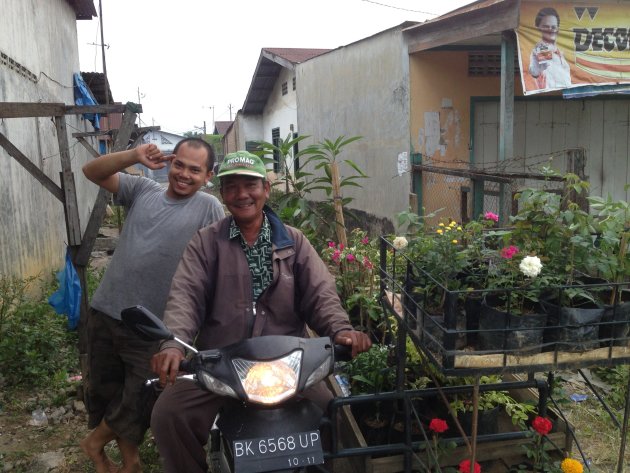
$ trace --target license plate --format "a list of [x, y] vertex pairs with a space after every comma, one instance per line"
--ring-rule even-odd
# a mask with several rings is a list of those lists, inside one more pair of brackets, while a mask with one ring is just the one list
[[303, 467], [320, 464], [324, 462], [320, 436], [320, 432], [316, 430], [292, 434], [234, 441], [233, 445], [235, 473], [253, 473]]

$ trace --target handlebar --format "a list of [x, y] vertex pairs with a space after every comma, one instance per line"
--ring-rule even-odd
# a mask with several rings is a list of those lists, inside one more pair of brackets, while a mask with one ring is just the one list
[[352, 358], [352, 347], [347, 345], [334, 344], [334, 361], [350, 361]]

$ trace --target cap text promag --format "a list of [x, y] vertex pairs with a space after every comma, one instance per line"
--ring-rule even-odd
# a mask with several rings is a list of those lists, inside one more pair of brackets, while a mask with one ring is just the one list
[[255, 164], [253, 159], [246, 157], [239, 156], [230, 160], [230, 164], [243, 164], [252, 166]]

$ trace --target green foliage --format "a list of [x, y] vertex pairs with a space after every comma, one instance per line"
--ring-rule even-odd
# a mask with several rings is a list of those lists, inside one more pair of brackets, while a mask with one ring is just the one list
[[629, 382], [630, 374], [630, 365], [619, 365], [612, 367], [599, 367], [593, 369], [597, 376], [612, 386], [612, 390], [606, 394], [606, 401], [615, 409], [622, 410], [625, 404], [625, 400], [626, 390]]
[[376, 344], [367, 352], [361, 353], [345, 365], [344, 370], [350, 381], [352, 395], [381, 393], [395, 390], [395, 369], [389, 362], [389, 350], [387, 346]]
[[379, 293], [379, 287], [376, 267], [379, 255], [378, 241], [371, 241], [364, 230], [354, 229], [348, 236], [348, 247], [331, 241], [322, 252], [323, 259], [327, 263], [336, 280], [337, 290], [345, 310], [350, 314], [351, 322], [356, 329], [373, 332], [375, 327], [382, 329], [384, 318], [383, 310], [378, 299]]
[[[274, 188], [283, 190], [283, 194], [274, 198], [274, 202], [282, 219], [289, 224], [301, 229], [308, 235], [314, 232], [324, 239], [333, 240], [335, 235], [335, 220], [333, 187], [331, 169], [333, 163], [344, 164], [351, 174], [346, 177], [340, 177], [340, 188], [362, 186], [356, 181], [368, 177], [355, 163], [348, 159], [342, 160], [338, 158], [345, 146], [361, 138], [357, 136], [346, 139], [343, 135], [333, 141], [326, 139], [321, 142], [294, 153], [294, 145], [309, 137], [301, 135], [293, 139], [290, 133], [285, 140], [279, 139], [277, 145], [266, 142], [258, 142], [261, 151], [256, 153], [269, 163], [274, 160], [263, 156], [276, 154], [279, 158], [279, 163], [283, 171], [282, 177], [273, 183]], [[320, 205], [312, 205], [308, 197], [315, 191], [323, 191], [327, 197]], [[299, 168], [293, 172], [288, 166], [299, 159]], [[341, 200], [343, 207], [347, 206], [353, 199], [345, 197]]]
[[[6, 301], [13, 301], [3, 315], [2, 334], [0, 341], [0, 372], [7, 384], [16, 387], [56, 385], [58, 380], [67, 378], [67, 374], [76, 370], [78, 362], [77, 333], [67, 331], [67, 318], [57, 315], [44, 299], [29, 300], [24, 295], [25, 288], [34, 280], [30, 279], [20, 281], [15, 279], [9, 284], [6, 277], [0, 277], [0, 298], [6, 308]], [[44, 298], [55, 289], [49, 289], [44, 291]]]
[[[505, 411], [511, 418], [513, 424], [518, 426], [525, 431], [526, 428], [526, 422], [531, 414], [536, 413], [536, 407], [533, 403], [527, 402], [522, 403], [515, 400], [507, 391], [499, 390], [490, 390], [479, 393], [478, 410], [489, 410], [499, 406], [503, 407]], [[472, 412], [474, 407], [472, 393], [455, 394], [450, 404], [453, 409], [457, 412]], [[474, 383], [474, 378], [470, 377], [464, 377], [462, 378], [448, 378], [448, 385], [467, 385]], [[492, 376], [480, 376], [479, 384], [495, 384], [501, 382], [501, 378], [497, 374]]]

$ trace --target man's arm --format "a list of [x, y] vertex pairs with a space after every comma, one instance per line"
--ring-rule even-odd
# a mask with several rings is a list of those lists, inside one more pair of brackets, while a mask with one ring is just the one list
[[166, 156], [153, 144], [145, 144], [132, 149], [101, 156], [85, 164], [82, 169], [85, 176], [91, 181], [110, 192], [117, 193], [119, 188], [119, 178], [118, 173], [128, 167], [139, 163], [144, 165], [153, 170], [160, 169], [166, 166], [166, 162], [171, 160], [173, 156]]

